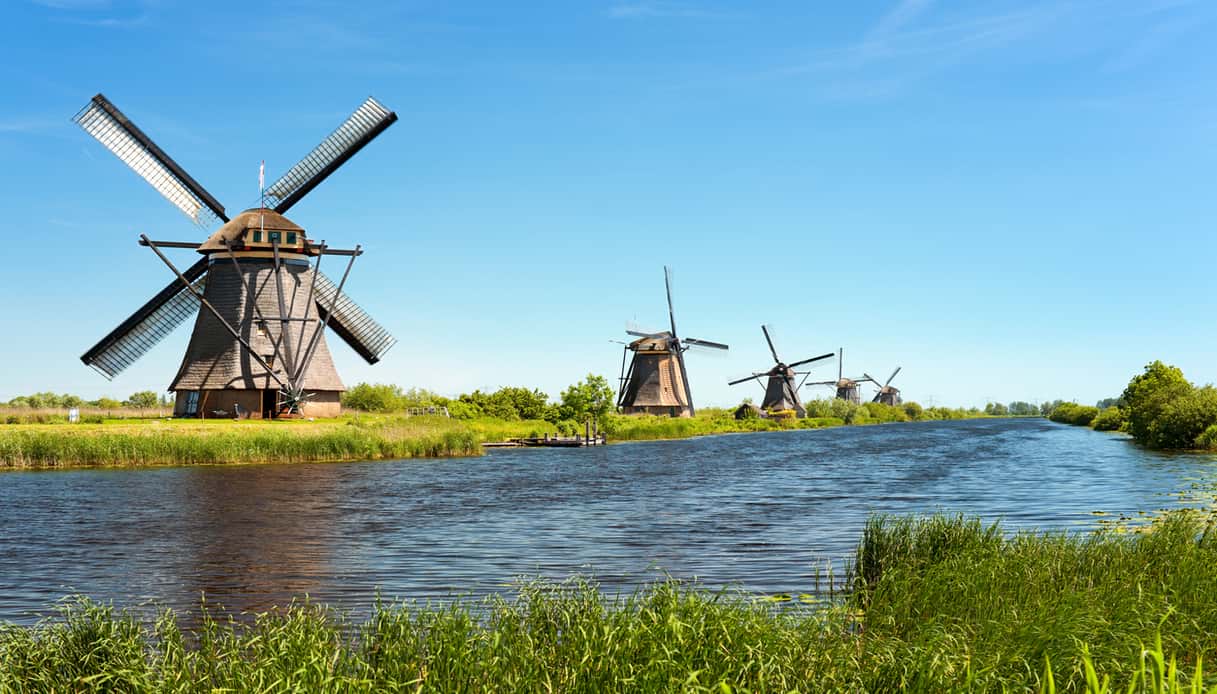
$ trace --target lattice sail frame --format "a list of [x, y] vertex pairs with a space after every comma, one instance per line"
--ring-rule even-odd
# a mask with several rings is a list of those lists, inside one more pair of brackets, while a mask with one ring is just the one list
[[[182, 324], [197, 316], [200, 306], [197, 296], [179, 283], [180, 290], [141, 318], [134, 317], [134, 324], [106, 344], [107, 340], [103, 340], [93, 351], [97, 350], [95, 354], [87, 354], [81, 358], [89, 366], [110, 380], [127, 368]], [[206, 274], [190, 284], [201, 295], [206, 286]]]
[[265, 190], [267, 205], [282, 213], [305, 193], [323, 180], [340, 164], [355, 154], [359, 149], [396, 120], [397, 116], [370, 96], [354, 113], [302, 159]]
[[[375, 364], [398, 341], [392, 335], [343, 292], [333, 304], [334, 308], [328, 325], [370, 364]], [[316, 272], [315, 302], [321, 311], [328, 312], [338, 288], [324, 273]]]
[[168, 157], [154, 147], [140, 131], [103, 97], [98, 94], [72, 120], [115, 155], [201, 228], [208, 231], [226, 220], [217, 215], [200, 195], [191, 190], [190, 185], [167, 164]]

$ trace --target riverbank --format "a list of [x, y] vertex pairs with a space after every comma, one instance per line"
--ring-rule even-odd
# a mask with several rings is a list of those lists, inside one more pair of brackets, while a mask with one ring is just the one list
[[[256, 420], [132, 419], [108, 420], [92, 423], [14, 424], [0, 425], [0, 469], [16, 469], [317, 462], [481, 456], [483, 443], [557, 432], [553, 423], [538, 420], [460, 419], [432, 416], [351, 414], [336, 419], [267, 421]], [[768, 418], [735, 419], [730, 410], [706, 408], [692, 418], [608, 415], [599, 424], [611, 442], [688, 438], [707, 435], [816, 428], [912, 420], [903, 409], [872, 404], [850, 408], [848, 417]]]
[[0, 690], [72, 691], [102, 687], [120, 691], [197, 691], [269, 689], [280, 691], [683, 691], [1105, 691], [1182, 692], [1206, 678], [1201, 656], [1217, 650], [1217, 540], [1208, 514], [1173, 511], [1132, 533], [1002, 535], [1000, 528], [957, 517], [872, 519], [859, 542], [848, 587], [839, 595], [757, 596], [728, 592], [712, 593], [669, 580], [624, 597], [608, 596], [587, 582], [523, 584], [514, 597], [443, 607], [380, 605], [368, 620], [355, 624], [321, 606], [303, 604], [237, 622], [204, 612], [200, 627], [188, 631], [170, 614], [150, 625], [101, 605], [69, 600], [54, 618], [36, 626], [0, 628]]

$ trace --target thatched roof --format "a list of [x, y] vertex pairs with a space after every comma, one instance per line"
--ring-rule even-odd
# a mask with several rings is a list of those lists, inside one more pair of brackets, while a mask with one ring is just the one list
[[203, 254], [226, 250], [224, 242], [235, 243], [244, 239], [245, 231], [252, 229], [264, 229], [269, 231], [296, 232], [304, 236], [303, 229], [280, 214], [272, 210], [255, 208], [240, 213], [213, 233], [197, 250]]

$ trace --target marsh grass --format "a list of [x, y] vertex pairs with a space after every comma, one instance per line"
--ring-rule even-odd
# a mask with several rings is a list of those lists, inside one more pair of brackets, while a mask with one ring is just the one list
[[1209, 525], [1193, 514], [1171, 514], [1142, 534], [1002, 534], [999, 527], [960, 517], [874, 518], [859, 542], [850, 593], [818, 610], [787, 610], [748, 594], [665, 580], [624, 596], [608, 595], [587, 580], [523, 583], [511, 597], [493, 596], [477, 603], [422, 606], [411, 603], [380, 604], [358, 624], [324, 607], [303, 603], [241, 621], [205, 611], [189, 631], [170, 612], [149, 623], [80, 598], [64, 601], [52, 617], [33, 627], [0, 626], [0, 691], [470, 691], [541, 692], [664, 691], [716, 692], [861, 691], [1217, 692], [1201, 658], [1217, 650], [1217, 554]]

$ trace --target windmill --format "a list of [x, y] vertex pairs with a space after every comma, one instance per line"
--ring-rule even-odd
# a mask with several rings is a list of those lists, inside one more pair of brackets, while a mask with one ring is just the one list
[[837, 380], [816, 382], [805, 384], [810, 386], [825, 385], [835, 387], [835, 398], [846, 400], [855, 404], [860, 404], [859, 383], [868, 381], [875, 382], [872, 378], [864, 374], [862, 378], [848, 378], [843, 376], [843, 348], [839, 348], [838, 359], [839, 372]]
[[[734, 385], [752, 380], [759, 382], [762, 377], [767, 377], [764, 400], [761, 405], [761, 410], [772, 411], [793, 410], [799, 418], [805, 417], [806, 413], [798, 394], [798, 390], [809, 375], [810, 371], [796, 372], [796, 367], [833, 358], [837, 354], [829, 353], [788, 364], [783, 363], [777, 354], [767, 325], [762, 325], [762, 330], [776, 365], [765, 372], [755, 372], [750, 376], [729, 382], [728, 385]], [[804, 377], [796, 386], [796, 378], [799, 374]]]
[[[371, 97], [312, 151], [263, 191], [261, 204], [230, 219], [217, 201], [102, 94], [97, 95], [72, 119], [207, 232], [218, 226], [203, 243], [154, 241], [141, 234], [140, 244], [149, 247], [177, 277], [84, 354], [80, 359], [110, 380], [131, 365], [183, 322], [195, 317], [194, 329], [181, 366], [168, 389], [176, 394], [174, 413], [178, 416], [234, 416], [271, 417], [285, 415], [333, 416], [339, 412], [342, 386], [323, 335], [328, 326], [370, 364], [376, 363], [397, 340], [342, 292], [354, 261], [363, 251], [334, 249], [309, 239], [303, 229], [282, 215], [398, 118]], [[166, 248], [189, 248], [204, 257], [181, 271], [161, 251]], [[319, 270], [325, 256], [345, 257], [348, 261], [338, 284]]]
[[[892, 381], [900, 371], [902, 367], [898, 366], [876, 393], [872, 401], [878, 403], [893, 406], [897, 406], [901, 404], [902, 400], [899, 389], [890, 385]], [[878, 381], [868, 376], [866, 377], [878, 386]]]
[[[671, 293], [671, 270], [665, 266], [665, 281], [671, 330], [655, 333], [644, 332], [627, 328], [627, 333], [638, 338], [624, 346], [617, 407], [624, 415], [645, 413], [684, 417], [693, 416], [695, 412], [684, 361], [684, 352], [691, 346], [727, 351], [727, 344], [692, 338], [680, 339], [676, 330]], [[627, 363], [626, 357], [631, 351], [634, 355]]]

